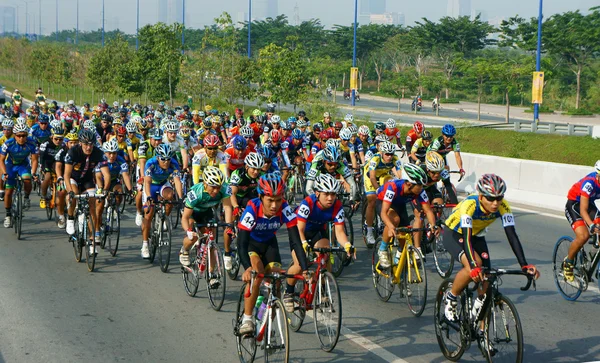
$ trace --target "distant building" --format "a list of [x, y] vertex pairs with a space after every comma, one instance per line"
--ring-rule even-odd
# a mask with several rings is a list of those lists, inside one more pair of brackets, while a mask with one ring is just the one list
[[2, 34], [9, 33], [17, 32], [15, 21], [16, 15], [16, 11], [15, 7], [1, 6], [0, 9], [0, 30]]
[[456, 18], [462, 16], [466, 16], [471, 17], [471, 0], [448, 0], [447, 11], [447, 16]]
[[235, 20], [234, 21], [234, 26], [237, 28], [241, 28], [243, 23], [246, 23], [248, 20], [248, 13], [244, 12], [237, 12], [237, 15]]
[[390, 13], [378, 14], [370, 14], [369, 19], [369, 23], [375, 24], [388, 25], [404, 25], [405, 21], [404, 14], [395, 12]]
[[270, 17], [274, 19], [279, 15], [278, 8], [278, 0], [254, 0], [252, 3], [252, 20], [263, 20]]
[[158, 22], [167, 23], [168, 21], [168, 13], [169, 11], [168, 0], [158, 0], [158, 16], [157, 20]]
[[360, 9], [360, 14], [370, 14], [384, 14], [386, 11], [386, 0], [361, 0]]
[[474, 19], [479, 15], [480, 17], [480, 21], [484, 22], [488, 22], [488, 17], [486, 12], [482, 10], [479, 10], [475, 9], [472, 11], [471, 18]]

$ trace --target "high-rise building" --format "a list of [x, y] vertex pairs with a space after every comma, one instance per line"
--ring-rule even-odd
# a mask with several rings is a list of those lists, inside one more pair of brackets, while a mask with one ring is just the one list
[[168, 21], [168, 0], [158, 0], [158, 19], [157, 17], [158, 22], [167, 23]]
[[360, 9], [360, 14], [364, 15], [377, 14], [384, 14], [386, 11], [386, 0], [361, 0]]
[[3, 34], [17, 32], [15, 21], [16, 16], [16, 12], [15, 7], [3, 6], [0, 9], [0, 31]]
[[447, 11], [447, 16], [452, 17], [468, 16], [469, 18], [471, 15], [471, 0], [448, 0]]
[[[392, 25], [404, 25], [404, 16], [402, 13], [392, 12], [393, 13], [375, 14], [370, 14], [369, 19], [371, 24]], [[399, 21], [401, 20], [400, 16], [402, 16], [402, 23]]]
[[263, 20], [267, 18], [275, 18], [279, 15], [278, 8], [278, 0], [254, 0], [252, 3], [253, 8], [252, 9], [252, 20]]

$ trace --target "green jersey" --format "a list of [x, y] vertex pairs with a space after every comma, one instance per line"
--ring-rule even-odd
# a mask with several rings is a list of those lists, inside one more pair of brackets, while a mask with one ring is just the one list
[[211, 208], [218, 205], [223, 199], [231, 197], [229, 191], [230, 189], [227, 183], [223, 183], [219, 192], [214, 198], [209, 195], [204, 189], [204, 183], [199, 183], [194, 185], [187, 194], [185, 204], [186, 207], [192, 209], [196, 212], [202, 212], [206, 211]]

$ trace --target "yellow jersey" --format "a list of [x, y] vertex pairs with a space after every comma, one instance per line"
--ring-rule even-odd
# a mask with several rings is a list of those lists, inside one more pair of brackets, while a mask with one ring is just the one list
[[464, 200], [459, 203], [453, 210], [451, 215], [445, 221], [446, 226], [459, 233], [463, 234], [462, 228], [472, 228], [472, 235], [477, 235], [483, 231], [497, 219], [501, 217], [504, 227], [515, 225], [514, 217], [507, 201], [503, 199], [497, 212], [491, 213], [484, 210], [480, 203], [478, 194], [476, 193], [470, 195]]
[[2, 135], [0, 138], [0, 146], [1, 146], [9, 139], [14, 138], [14, 134], [12, 135], [11, 136], [7, 138], [6, 135]]

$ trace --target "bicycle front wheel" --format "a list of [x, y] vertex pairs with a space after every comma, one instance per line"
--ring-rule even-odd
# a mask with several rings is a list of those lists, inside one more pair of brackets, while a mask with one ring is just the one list
[[226, 288], [226, 284], [225, 271], [222, 251], [216, 243], [211, 242], [209, 252], [213, 254], [213, 262], [209, 262], [209, 268], [206, 269], [205, 277], [207, 285], [208, 294], [211, 306], [215, 311], [219, 311], [224, 303]]
[[228, 276], [231, 280], [236, 280], [240, 267], [241, 263], [236, 244], [236, 241], [232, 241], [230, 254], [232, 262], [232, 267], [230, 270], [226, 270], [226, 272]]
[[164, 223], [166, 226], [166, 228], [160, 228], [158, 235], [158, 248], [160, 267], [162, 272], [166, 273], [168, 270], [171, 254], [172, 230], [171, 226], [171, 222], [169, 218], [165, 218]]
[[433, 254], [436, 270], [442, 278], [446, 278], [450, 276], [453, 270], [454, 260], [452, 256], [449, 251], [447, 251], [443, 244], [443, 240], [440, 234], [440, 237], [434, 239], [432, 244]]
[[[113, 213], [110, 218], [110, 222], [108, 225], [109, 230], [104, 232], [107, 236], [108, 249], [113, 257], [116, 256], [119, 244], [120, 236], [120, 213], [112, 207], [110, 207], [107, 212]], [[124, 201], [121, 202], [124, 203]]]
[[411, 246], [408, 249], [407, 259], [405, 267], [405, 273], [403, 277], [405, 281], [407, 303], [410, 310], [417, 317], [421, 316], [425, 308], [427, 301], [427, 279], [424, 258], [420, 251]]
[[184, 285], [186, 292], [190, 297], [194, 297], [196, 295], [199, 285], [199, 271], [197, 262], [196, 258], [197, 254], [197, 250], [195, 244], [189, 251], [190, 262], [189, 271], [186, 267], [182, 267], [182, 277]]
[[19, 240], [21, 239], [22, 231], [23, 209], [23, 195], [21, 191], [17, 196], [17, 208], [16, 215], [17, 217], [15, 223], [17, 238]]
[[247, 287], [247, 283], [244, 283], [241, 288], [237, 304], [236, 319], [234, 322], [234, 333], [236, 336], [237, 349], [239, 358], [241, 363], [250, 363], [254, 361], [257, 347], [256, 344], [256, 340], [254, 334], [243, 335], [239, 334], [239, 328], [242, 323], [244, 312], [244, 295]]
[[81, 241], [79, 237], [81, 232], [80, 233], [79, 227], [77, 221], [75, 224], [75, 234], [69, 236], [69, 239], [71, 242], [74, 250], [76, 262], [81, 262], [82, 256], [82, 252], [83, 244], [79, 242]]
[[392, 275], [391, 277], [392, 270], [388, 268], [383, 270], [379, 265], [378, 259], [379, 261], [378, 252], [383, 239], [378, 238], [372, 253], [372, 277], [375, 289], [381, 301], [386, 302], [389, 300], [392, 295], [394, 289], [394, 285], [392, 281]]
[[502, 295], [497, 295], [486, 319], [485, 329], [484, 346], [488, 362], [496, 361], [507, 362], [515, 362], [519, 363], [523, 361], [523, 334], [520, 319], [516, 308], [510, 299]]
[[[344, 268], [344, 261], [347, 254], [343, 249], [340, 251], [330, 253], [329, 256], [332, 274], [336, 277], [340, 276]], [[339, 243], [336, 242], [332, 246], [340, 247]]]
[[342, 314], [342, 307], [340, 291], [334, 276], [328, 272], [323, 272], [319, 277], [319, 283], [316, 288], [314, 306], [314, 316], [315, 330], [320, 341], [321, 345], [321, 349], [328, 352], [332, 351], [335, 347], [339, 338], [341, 326]]
[[566, 300], [575, 301], [581, 295], [583, 288], [581, 281], [582, 278], [577, 265], [574, 269], [574, 277], [573, 281], [568, 281], [566, 277], [564, 276], [562, 267], [564, 259], [567, 257], [570, 246], [573, 241], [571, 237], [563, 236], [556, 242], [553, 253], [553, 270], [554, 280], [559, 292]]
[[294, 303], [294, 312], [289, 314], [288, 320], [291, 329], [295, 332], [299, 331], [301, 327], [306, 316], [305, 299], [301, 298], [300, 295], [304, 289], [305, 280], [297, 279], [295, 284]]
[[149, 263], [152, 265], [155, 259], [159, 241], [158, 240], [158, 234], [162, 227], [160, 221], [157, 217], [156, 212], [152, 219], [150, 232], [149, 251], [150, 254], [149, 259]]
[[458, 302], [457, 310], [459, 318], [458, 322], [450, 322], [446, 319], [445, 312], [445, 306], [446, 294], [452, 289], [452, 281], [448, 279], [443, 281], [438, 290], [436, 297], [434, 309], [434, 323], [436, 336], [439, 346], [444, 357], [452, 361], [458, 361], [465, 352], [467, 343], [461, 334], [463, 317], [463, 309], [460, 298]]
[[52, 184], [50, 188], [51, 198], [46, 204], [46, 209], [45, 207], [46, 212], [47, 220], [52, 220], [53, 215], [54, 211], [56, 196], [56, 188], [54, 184]]
[[89, 272], [93, 272], [95, 267], [96, 255], [95, 251], [96, 247], [94, 233], [95, 230], [93, 222], [89, 215], [86, 214], [84, 219], [83, 230], [80, 237], [84, 240], [86, 258], [86, 262]]
[[272, 305], [268, 310], [267, 323], [264, 340], [266, 338], [264, 362], [288, 362], [289, 356], [289, 335], [286, 312], [281, 301], [279, 300], [274, 300]]

